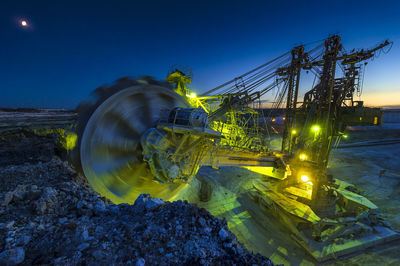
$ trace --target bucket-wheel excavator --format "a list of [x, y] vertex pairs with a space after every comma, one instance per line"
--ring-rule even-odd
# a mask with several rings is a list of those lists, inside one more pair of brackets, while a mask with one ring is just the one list
[[[293, 238], [313, 256], [320, 261], [394, 239], [399, 236], [378, 216], [376, 205], [354, 191], [351, 185], [325, 174], [330, 151], [344, 135], [346, 125], [381, 125], [382, 112], [378, 109], [364, 107], [361, 101], [354, 101], [352, 96], [360, 92], [361, 71], [366, 62], [390, 44], [388, 40], [372, 49], [345, 52], [340, 37], [334, 35], [306, 51], [307, 46], [300, 46], [236, 78], [200, 95], [196, 94], [190, 86], [192, 76], [190, 71], [179, 68], [172, 68], [165, 82], [159, 82], [147, 77], [136, 79], [119, 79], [115, 85], [97, 89], [91, 102], [87, 102], [78, 107], [80, 114], [78, 128], [79, 144], [76, 150], [75, 165], [82, 170], [92, 187], [102, 195], [117, 203], [132, 203], [140, 193], [146, 193], [167, 200], [172, 200], [187, 186], [202, 166], [238, 166], [263, 174], [266, 182], [255, 183], [248, 195], [260, 204], [262, 209], [272, 213], [291, 231]], [[270, 148], [267, 135], [280, 111], [283, 120], [281, 149], [277, 151]], [[311, 90], [307, 91], [302, 102], [298, 101], [301, 75], [304, 71], [313, 73], [315, 77]], [[273, 92], [277, 95], [265, 114], [249, 107], [255, 103], [265, 102], [265, 97]], [[336, 77], [341, 68], [343, 75]]]

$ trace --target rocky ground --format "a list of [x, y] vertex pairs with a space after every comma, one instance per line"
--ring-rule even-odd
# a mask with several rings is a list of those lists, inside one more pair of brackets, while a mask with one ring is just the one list
[[271, 261], [263, 256], [249, 252], [242, 244], [238, 242], [235, 235], [228, 229], [226, 221], [214, 217], [206, 210], [184, 201], [168, 202], [142, 195], [137, 199], [134, 205], [122, 204], [116, 206], [100, 196], [90, 188], [84, 178], [79, 175], [64, 161], [59, 158], [65, 156], [57, 143], [55, 136], [39, 137], [30, 132], [3, 132], [0, 137], [0, 236], [0, 265], [35, 264], [49, 264], [66, 265], [87, 264], [91, 265], [120, 264], [150, 265], [193, 264], [216, 265], [272, 265]]

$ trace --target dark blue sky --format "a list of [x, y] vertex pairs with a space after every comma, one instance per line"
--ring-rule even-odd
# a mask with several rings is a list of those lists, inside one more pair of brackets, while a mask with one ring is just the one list
[[[384, 55], [368, 65], [364, 84], [366, 101], [371, 105], [400, 104], [400, 4], [395, 1], [213, 1], [98, 1], [15, 1], [3, 0], [0, 4], [0, 106], [17, 107], [57, 107], [71, 108], [87, 97], [92, 90], [101, 85], [111, 83], [119, 77], [149, 75], [164, 79], [170, 66], [174, 64], [190, 65], [194, 73], [193, 87], [199, 92], [210, 89], [289, 50], [295, 45], [325, 38], [330, 34], [339, 33], [346, 48], [369, 48], [386, 39], [394, 41], [394, 45], [389, 55]], [[18, 19], [27, 19], [31, 26], [27, 29], [18, 26]]]

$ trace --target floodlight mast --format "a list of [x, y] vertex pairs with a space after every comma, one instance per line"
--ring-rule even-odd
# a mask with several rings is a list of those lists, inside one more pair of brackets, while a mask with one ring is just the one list
[[282, 139], [282, 147], [281, 149], [282, 153], [292, 154], [293, 144], [293, 137], [291, 136], [293, 133], [296, 117], [296, 113], [298, 93], [300, 80], [300, 72], [302, 67], [302, 63], [307, 60], [307, 54], [304, 53], [304, 46], [298, 46], [293, 49], [291, 53], [292, 57], [291, 63], [289, 67], [277, 69], [281, 76], [287, 76], [288, 83], [287, 86], [287, 97], [284, 128]]
[[[357, 51], [349, 54], [342, 53], [341, 36], [335, 35], [325, 40], [323, 44], [317, 46], [306, 53], [304, 46], [295, 47], [291, 52], [282, 55], [268, 62], [201, 95], [204, 99], [212, 95], [219, 99], [224, 98], [218, 109], [209, 113], [209, 120], [216, 120], [228, 112], [239, 110], [255, 101], [273, 89], [283, 85], [283, 91], [282, 96], [286, 95], [285, 118], [281, 152], [292, 157], [299, 150], [309, 149], [313, 151], [309, 159], [321, 166], [326, 167], [334, 137], [338, 134], [343, 104], [348, 99], [354, 107], [353, 97], [359, 72], [356, 64], [373, 57], [374, 53], [390, 44], [387, 40], [373, 49]], [[319, 80], [314, 88], [305, 94], [302, 106], [298, 107], [298, 97], [301, 69], [317, 72]], [[345, 71], [344, 78], [335, 79], [336, 65], [340, 60], [342, 66], [350, 65]], [[313, 125], [317, 125], [322, 129], [317, 132], [312, 130]], [[309, 138], [310, 134], [314, 135], [310, 144]], [[281, 96], [276, 107], [283, 101]], [[296, 130], [296, 137], [291, 133]], [[315, 136], [318, 132], [317, 142]]]
[[[356, 90], [356, 83], [359, 73], [357, 64], [372, 57], [376, 51], [388, 45], [388, 40], [370, 50], [362, 50], [348, 54], [342, 53], [342, 44], [339, 36], [335, 35], [325, 40], [324, 45], [325, 51], [319, 60], [312, 60], [302, 46], [294, 48], [292, 52], [292, 60], [290, 66], [279, 69], [288, 81], [288, 86], [284, 127], [281, 152], [295, 158], [291, 165], [304, 168], [306, 164], [312, 163], [315, 167], [307, 167], [313, 170], [313, 190], [312, 197], [315, 204], [323, 202], [315, 200], [323, 198], [321, 194], [321, 187], [329, 183], [325, 170], [328, 163], [329, 155], [335, 139], [341, 136], [340, 132], [343, 132], [346, 125], [351, 125], [351, 121], [344, 121], [342, 115], [346, 107], [345, 101], [350, 100], [352, 108], [354, 106], [353, 95]], [[299, 86], [300, 73], [302, 69], [310, 70], [314, 67], [322, 67], [319, 76], [319, 80], [315, 87], [305, 94], [302, 106], [297, 107], [297, 98]], [[336, 67], [340, 60], [342, 66], [350, 65], [344, 71], [344, 77], [335, 79]], [[300, 154], [307, 154], [307, 160], [298, 161]], [[362, 101], [358, 109], [369, 110], [366, 108], [362, 108]], [[300, 134], [290, 134], [294, 130]], [[320, 206], [317, 210], [327, 206]], [[376, 114], [375, 118], [380, 114]]]
[[[311, 168], [314, 176], [313, 191], [313, 201], [321, 197], [321, 187], [331, 182], [325, 173], [333, 143], [339, 139], [343, 133], [345, 126], [355, 124], [343, 115], [349, 107], [357, 107], [357, 111], [363, 113], [368, 112], [372, 114], [362, 122], [366, 124], [374, 124], [371, 120], [381, 116], [380, 111], [362, 107], [362, 102], [357, 102], [359, 106], [354, 106], [353, 95], [359, 85], [356, 81], [359, 77], [359, 68], [357, 64], [373, 57], [374, 53], [390, 44], [387, 40], [373, 49], [357, 51], [348, 54], [344, 53], [340, 36], [333, 35], [310, 51], [306, 52], [304, 46], [297, 46], [289, 53], [284, 54], [277, 58], [207, 92], [203, 96], [212, 94], [225, 97], [218, 109], [210, 112], [209, 117], [210, 121], [219, 119], [228, 113], [237, 111], [278, 86], [283, 84], [283, 92], [281, 96], [286, 95], [285, 117], [282, 138], [281, 153], [288, 158], [294, 158], [289, 163], [295, 173], [297, 168]], [[301, 70], [315, 71], [318, 81], [312, 89], [305, 93], [302, 105], [298, 108], [298, 99]], [[344, 77], [335, 78], [338, 62], [341, 68], [344, 66]], [[307, 160], [298, 161], [300, 154], [307, 154]], [[350, 100], [350, 106], [346, 106], [346, 100]], [[307, 166], [310, 164], [314, 165], [314, 167]], [[321, 206], [315, 209], [325, 208]]]

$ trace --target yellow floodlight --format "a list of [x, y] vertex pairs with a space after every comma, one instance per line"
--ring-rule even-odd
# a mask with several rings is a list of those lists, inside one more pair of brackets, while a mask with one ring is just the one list
[[302, 180], [300, 181], [307, 182], [311, 179], [306, 175], [301, 175], [300, 179]]
[[316, 125], [312, 127], [312, 129], [314, 132], [318, 132], [320, 129], [321, 128], [317, 125]]

